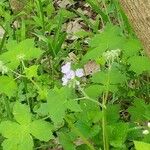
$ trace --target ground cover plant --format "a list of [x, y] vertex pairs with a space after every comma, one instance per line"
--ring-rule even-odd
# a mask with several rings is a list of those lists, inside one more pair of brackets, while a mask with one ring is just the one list
[[22, 2], [21, 0], [0, 0], [0, 106], [0, 137], [1, 149], [6, 150], [108, 150], [150, 150], [150, 106], [149, 102], [150, 96], [150, 80], [149, 76], [150, 68], [150, 60], [145, 54], [142, 45], [136, 36], [117, 0], [88, 0], [84, 1], [66, 0], [26, 0]]

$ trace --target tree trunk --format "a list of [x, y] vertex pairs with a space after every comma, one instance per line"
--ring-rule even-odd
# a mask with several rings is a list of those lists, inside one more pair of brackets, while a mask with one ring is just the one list
[[131, 23], [132, 26], [133, 24], [133, 29], [134, 29], [139, 39], [140, 39], [144, 46], [146, 52], [150, 57], [150, 0], [120, 0], [120, 2], [125, 12], [128, 17], [128, 18]]

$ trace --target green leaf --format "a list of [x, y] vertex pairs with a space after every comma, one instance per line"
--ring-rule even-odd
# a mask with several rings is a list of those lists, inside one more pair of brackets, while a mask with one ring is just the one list
[[60, 89], [54, 88], [54, 89], [49, 91], [48, 93], [47, 100], [48, 114], [49, 112], [50, 117], [55, 124], [57, 124], [62, 123], [65, 116], [65, 114], [68, 108], [69, 109], [73, 111], [78, 112], [81, 110], [79, 105], [79, 104], [76, 103], [76, 102], [72, 100], [73, 98], [73, 96], [72, 89], [67, 87], [63, 87]]
[[0, 76], [0, 85], [3, 85], [1, 86], [0, 87], [0, 94], [4, 94], [3, 93], [10, 97], [13, 96], [17, 89], [17, 85], [13, 78], [6, 76]]
[[73, 142], [73, 140], [72, 142], [70, 138], [67, 134], [63, 133], [59, 133], [59, 141], [62, 146], [63, 146], [64, 150], [76, 150], [75, 146]]
[[125, 44], [124, 44], [122, 48], [123, 50], [123, 52], [126, 57], [130, 57], [138, 54], [141, 48], [141, 44], [139, 40], [137, 39], [135, 39], [131, 38], [127, 40]]
[[119, 70], [113, 69], [111, 70], [106, 72], [102, 71], [100, 71], [96, 73], [92, 76], [92, 82], [96, 83], [100, 83], [104, 85], [111, 84], [120, 84], [125, 82], [126, 81], [126, 77], [125, 74], [121, 73]]
[[144, 100], [142, 99], [135, 99], [134, 102], [133, 106], [131, 106], [128, 108], [128, 112], [129, 112], [131, 116], [131, 120], [135, 122], [139, 122], [148, 120], [148, 117], [150, 120], [150, 114], [149, 116], [150, 111], [149, 110], [150, 106], [149, 104], [145, 104]]
[[62, 94], [64, 93], [60, 94], [60, 93], [53, 90], [54, 91], [50, 91], [48, 94], [47, 101], [48, 108], [49, 110], [49, 114], [52, 120], [55, 124], [58, 124], [62, 122], [64, 117], [65, 117], [65, 113], [66, 109], [65, 106], [67, 102], [67, 99], [64, 99], [64, 96]]
[[128, 62], [130, 65], [130, 70], [132, 70], [139, 75], [140, 74], [141, 74], [145, 71], [150, 71], [150, 66], [149, 68], [150, 64], [150, 59], [148, 57], [144, 56], [135, 56], [131, 58], [128, 60]]
[[92, 47], [100, 47], [98, 46], [103, 45], [107, 46], [108, 49], [117, 49], [122, 47], [125, 41], [125, 38], [120, 36], [121, 34], [120, 29], [116, 26], [110, 25], [112, 24], [107, 24], [104, 30], [104, 31], [99, 34], [96, 34], [94, 38], [92, 38], [91, 42], [88, 44]]
[[82, 62], [83, 64], [90, 60], [96, 60], [101, 57], [103, 53], [107, 50], [122, 49], [123, 46], [126, 40], [124, 36], [123, 38], [121, 35], [121, 32], [119, 28], [116, 26], [110, 25], [112, 24], [107, 24], [104, 30], [100, 33], [95, 35], [91, 40], [89, 44], [90, 48], [90, 49], [85, 55], [82, 60]]
[[128, 124], [124, 123], [117, 123], [111, 126], [110, 143], [113, 147], [119, 148], [122, 148], [126, 139], [126, 138], [128, 131]]
[[10, 121], [3, 121], [2, 123], [1, 121], [0, 128], [0, 132], [2, 135], [3, 136], [7, 138], [14, 138], [18, 136], [20, 134], [21, 130], [20, 125], [17, 123]]
[[135, 146], [136, 150], [150, 150], [150, 144], [148, 143], [147, 143], [140, 141], [134, 141]]
[[107, 107], [107, 111], [106, 112], [108, 124], [116, 123], [119, 119], [120, 117], [119, 113], [120, 109], [119, 105], [108, 105]]
[[21, 138], [19, 141], [18, 145], [17, 143], [18, 147], [18, 150], [33, 150], [33, 146], [34, 146], [33, 140], [31, 136], [32, 135], [27, 135], [29, 134], [25, 135], [22, 137]]
[[18, 123], [11, 121], [5, 121], [1, 122], [0, 127], [0, 133], [6, 138], [2, 144], [3, 148], [3, 149], [8, 150], [29, 150], [33, 150], [33, 140], [31, 134], [41, 141], [47, 141], [53, 138], [52, 134], [51, 127], [50, 123], [47, 122], [42, 120], [36, 120], [32, 122], [31, 118], [31, 114], [28, 107], [25, 105], [21, 104], [17, 102], [14, 106], [13, 111], [14, 117]]
[[3, 150], [33, 150], [33, 140], [31, 136], [29, 135], [23, 135], [25, 136], [21, 136], [16, 139], [8, 139], [4, 140], [3, 144], [2, 142]]
[[99, 45], [101, 46], [97, 46], [96, 48], [89, 49], [87, 53], [83, 56], [81, 63], [83, 63], [84, 64], [90, 60], [96, 60], [101, 57], [104, 52], [106, 51], [107, 47], [107, 45]]
[[90, 85], [89, 87], [85, 88], [85, 91], [89, 97], [97, 99], [102, 93], [103, 91], [103, 86], [99, 85]]
[[53, 136], [51, 130], [52, 130], [51, 128], [51, 124], [48, 123], [48, 122], [41, 120], [36, 120], [32, 122], [30, 126], [30, 133], [34, 136], [41, 141], [47, 141], [45, 142], [50, 141], [48, 140], [53, 138]]
[[35, 65], [31, 66], [29, 68], [25, 68], [24, 73], [25, 71], [26, 77], [30, 79], [34, 77], [38, 77], [37, 73], [38, 67], [38, 65]]
[[23, 60], [31, 60], [37, 58], [39, 58], [41, 56], [42, 52], [40, 49], [36, 48], [35, 48], [34, 44], [34, 40], [32, 39], [27, 39], [19, 43], [14, 42], [14, 47], [12, 47], [8, 46], [9, 50], [5, 52], [0, 55], [0, 60], [4, 63], [5, 63], [7, 67], [11, 69], [15, 69], [19, 66], [20, 62], [19, 57], [22, 57]]
[[89, 138], [93, 137], [97, 134], [99, 133], [100, 127], [96, 125], [91, 126], [93, 125], [89, 122], [83, 122], [82, 120], [78, 120], [75, 124], [76, 128], [85, 136], [83, 137]]
[[18, 144], [17, 141], [18, 140], [9, 139], [5, 139], [7, 140], [4, 140], [2, 144], [3, 150], [18, 150], [18, 145], [16, 144]]
[[21, 104], [17, 102], [17, 104], [16, 102], [13, 108], [13, 113], [14, 117], [18, 123], [23, 124], [29, 124], [31, 121], [31, 114], [28, 106], [26, 105]]
[[66, 107], [67, 108], [70, 110], [74, 112], [81, 112], [82, 110], [79, 104], [78, 105], [78, 101], [74, 100], [69, 100], [68, 102], [67, 100]]

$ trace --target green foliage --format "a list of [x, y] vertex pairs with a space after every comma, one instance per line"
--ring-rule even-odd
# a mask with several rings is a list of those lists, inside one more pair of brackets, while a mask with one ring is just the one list
[[38, 77], [37, 73], [38, 71], [38, 66], [37, 65], [33, 65], [33, 66], [28, 67], [30, 68], [25, 68], [25, 71], [24, 71], [26, 75], [27, 78], [32, 79], [34, 77]]
[[95, 35], [91, 40], [89, 44], [91, 48], [88, 52], [83, 58], [83, 61], [94, 60], [102, 56], [103, 52], [105, 52], [107, 50], [118, 49], [122, 48], [125, 43], [126, 40], [124, 36], [123, 38], [121, 35], [121, 32], [119, 28], [116, 26], [110, 25], [112, 24], [107, 24], [103, 32]]
[[32, 39], [27, 39], [23, 41], [22, 41], [19, 43], [15, 42], [17, 41], [12, 41], [6, 45], [7, 49], [7, 51], [2, 54], [1, 53], [0, 60], [5, 63], [7, 67], [11, 69], [15, 69], [19, 66], [20, 62], [20, 61], [24, 60], [28, 60], [28, 61], [32, 60], [36, 58], [39, 58], [41, 56], [42, 52], [39, 48], [35, 48], [34, 44], [34, 40]]
[[136, 55], [138, 55], [139, 51], [141, 48], [141, 42], [140, 44], [139, 40], [132, 38], [128, 38], [130, 39], [127, 39], [125, 44], [124, 44], [122, 48], [123, 50], [124, 56], [126, 57], [130, 57]]
[[73, 100], [72, 93], [72, 89], [70, 88], [64, 87], [60, 89], [56, 88], [53, 88], [55, 89], [49, 91], [48, 93], [47, 100], [47, 105], [43, 104], [42, 106], [41, 104], [41, 108], [42, 110], [45, 109], [54, 123], [57, 124], [62, 123], [62, 122], [65, 117], [66, 112], [68, 109], [74, 112], [78, 112], [82, 111], [80, 107], [80, 105], [78, 105], [77, 101]]
[[4, 76], [0, 76], [0, 84], [4, 86], [0, 86], [0, 94], [5, 94], [10, 97], [13, 96], [17, 89], [17, 85], [13, 78], [12, 77]]
[[119, 148], [123, 148], [126, 146], [124, 145], [125, 143], [128, 131], [128, 124], [122, 123], [118, 123], [113, 125], [110, 127], [110, 133], [111, 131], [110, 136], [110, 144], [114, 147]]
[[148, 58], [144, 56], [136, 56], [131, 58], [127, 61], [131, 64], [130, 69], [132, 70], [139, 75], [140, 74], [141, 74], [145, 71], [150, 71], [149, 65], [150, 67], [150, 62], [149, 58]]
[[135, 99], [134, 102], [133, 106], [129, 107], [129, 108], [128, 110], [131, 115], [131, 118], [132, 120], [137, 122], [149, 120], [150, 116], [149, 114], [150, 112], [150, 108], [149, 110], [150, 106], [150, 105], [145, 103], [144, 100], [140, 99]]
[[[31, 1], [25, 4], [24, 8], [20, 11], [20, 2], [16, 0], [9, 1], [1, 0], [0, 3], [0, 100], [0, 119], [0, 141], [1, 145], [0, 149], [9, 150], [28, 150], [39, 149], [43, 150], [50, 149], [79, 150], [106, 150], [149, 149], [150, 135], [150, 122], [150, 107], [149, 100], [150, 78], [149, 74], [150, 70], [150, 59], [145, 55], [141, 44], [134, 34], [124, 13], [119, 4], [118, 0], [113, 1], [107, 0], [88, 0], [84, 1], [66, 0], [61, 1], [45, 0], [41, 0]], [[67, 62], [71, 62], [70, 72], [64, 73], [70, 67], [62, 68]], [[77, 71], [83, 71], [83, 77], [79, 77]], [[10, 10], [11, 1], [14, 1], [14, 7]]]
[[125, 82], [126, 81], [126, 77], [124, 73], [123, 75], [119, 70], [112, 69], [112, 70], [107, 72], [105, 71], [103, 72], [101, 71], [97, 73], [92, 76], [92, 82], [96, 83], [100, 83], [104, 85], [111, 84], [120, 84]]
[[68, 135], [65, 133], [61, 133], [60, 132], [59, 137], [60, 142], [65, 150], [76, 150], [75, 146], [71, 140], [69, 136], [70, 135]]
[[138, 141], [134, 141], [135, 146], [136, 150], [149, 150], [150, 148], [150, 144], [143, 142]]
[[30, 135], [32, 135], [36, 138], [42, 141], [47, 141], [53, 138], [51, 130], [52, 130], [50, 125], [49, 123], [42, 120], [36, 120], [32, 121], [31, 118], [32, 117], [28, 107], [25, 105], [16, 102], [13, 108], [13, 112], [14, 118], [16, 121], [17, 122], [11, 121], [5, 121], [1, 122], [0, 127], [0, 133], [6, 138], [2, 144], [4, 150], [10, 150], [14, 149], [19, 150], [24, 150], [27, 148], [30, 150], [34, 149], [33, 148], [33, 137]]

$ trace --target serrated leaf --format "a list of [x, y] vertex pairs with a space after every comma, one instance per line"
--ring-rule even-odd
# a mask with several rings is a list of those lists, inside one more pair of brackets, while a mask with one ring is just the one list
[[86, 99], [85, 100], [81, 100], [80, 102], [80, 106], [83, 111], [74, 115], [76, 115], [76, 118], [78, 118], [78, 120], [82, 120], [84, 122], [89, 122], [93, 121], [92, 122], [94, 121], [101, 120], [101, 115], [102, 117], [101, 113], [102, 114], [100, 110], [98, 105], [97, 104], [90, 101]]
[[37, 113], [44, 116], [47, 115], [48, 115], [49, 108], [48, 107], [47, 103], [42, 103], [40, 107], [39, 106], [38, 110], [36, 110]]
[[50, 116], [50, 117], [55, 124], [59, 124], [59, 123], [63, 122], [63, 120], [65, 116], [66, 110], [69, 109], [73, 111], [75, 111], [79, 112], [80, 108], [79, 104], [75, 103], [77, 102], [71, 101], [73, 97], [72, 98], [73, 93], [72, 95], [72, 89], [67, 87], [64, 87], [60, 89], [54, 88], [54, 89], [49, 91], [48, 93], [47, 100], [48, 112]]
[[26, 77], [30, 79], [34, 77], [38, 77], [37, 73], [38, 67], [38, 65], [35, 65], [31, 66], [29, 68], [25, 68], [24, 73], [25, 71]]
[[21, 138], [19, 141], [19, 144], [17, 144], [18, 146], [18, 150], [33, 150], [33, 146], [34, 146], [33, 140], [31, 136], [32, 135], [27, 135], [29, 134], [25, 135], [22, 137]]
[[82, 60], [82, 63], [85, 63], [90, 60], [95, 60], [101, 57], [104, 51], [105, 52], [107, 50], [121, 49], [123, 46], [126, 40], [125, 37], [121, 36], [121, 34], [120, 29], [116, 26], [110, 25], [112, 24], [107, 24], [103, 31], [100, 33], [95, 35], [91, 40], [89, 44], [90, 48], [90, 49], [85, 55]]
[[7, 139], [5, 140], [4, 140], [2, 144], [3, 150], [18, 150], [18, 145], [16, 144], [18, 144], [16, 139], [15, 141], [12, 139]]
[[6, 138], [2, 144], [3, 148], [3, 149], [10, 150], [27, 150], [25, 149], [32, 150], [33, 148], [33, 140], [31, 134], [37, 138], [42, 141], [47, 141], [52, 138], [52, 136], [51, 125], [45, 121], [41, 120], [36, 120], [32, 122], [31, 118], [31, 114], [28, 107], [25, 105], [21, 104], [17, 102], [14, 106], [13, 111], [14, 117], [18, 123], [11, 121], [5, 121], [1, 122], [0, 127], [0, 133]]
[[134, 143], [136, 150], [150, 150], [150, 144], [148, 143], [147, 143], [140, 141], [134, 141]]
[[17, 89], [17, 85], [13, 78], [6, 76], [0, 76], [0, 85], [3, 85], [1, 86], [0, 87], [0, 93], [3, 94], [3, 93], [10, 97], [14, 95], [14, 94]]
[[88, 51], [83, 57], [81, 63], [83, 63], [84, 64], [90, 60], [91, 61], [92, 60], [96, 60], [100, 57], [102, 56], [103, 52], [105, 52], [106, 48], [107, 50], [107, 45], [102, 45], [98, 46], [96, 48], [90, 49]]
[[34, 44], [34, 40], [32, 39], [27, 39], [19, 43], [18, 44], [14, 43], [15, 46], [13, 47], [9, 47], [8, 51], [5, 52], [0, 55], [0, 60], [4, 63], [5, 63], [6, 66], [11, 69], [15, 69], [19, 66], [20, 62], [19, 57], [23, 57], [24, 60], [31, 60], [37, 58], [39, 58], [41, 56], [42, 52], [40, 49], [36, 48], [35, 48]]
[[31, 121], [31, 114], [28, 106], [21, 104], [17, 102], [14, 106], [13, 109], [13, 113], [14, 117], [18, 123], [23, 124], [29, 124]]
[[66, 104], [66, 108], [67, 108], [72, 111], [75, 112], [81, 112], [82, 110], [80, 106], [77, 101], [73, 100], [69, 100]]
[[123, 50], [123, 52], [126, 57], [130, 57], [138, 54], [140, 49], [141, 49], [141, 44], [139, 40], [137, 39], [136, 39], [131, 38], [127, 40], [125, 44], [124, 44], [122, 48]]
[[33, 140], [31, 136], [29, 135], [25, 135], [27, 136], [23, 136], [16, 139], [8, 139], [4, 140], [3, 144], [2, 142], [3, 150], [33, 150]]
[[72, 142], [70, 138], [67, 134], [63, 133], [59, 133], [59, 141], [62, 146], [63, 146], [64, 150], [76, 150], [75, 146], [73, 142], [73, 140]]
[[92, 47], [98, 47], [100, 45], [106, 45], [108, 49], [116, 49], [121, 48], [123, 43], [125, 42], [125, 38], [120, 36], [121, 34], [120, 29], [116, 26], [110, 25], [112, 24], [107, 24], [105, 28], [104, 27], [104, 31], [99, 34], [95, 35], [95, 37], [91, 40], [90, 45]]
[[20, 132], [21, 132], [21, 128], [20, 128], [19, 124], [11, 121], [3, 121], [0, 125], [0, 132], [4, 137], [9, 138], [13, 138], [17, 137]]
[[76, 122], [75, 125], [78, 130], [85, 136], [83, 137], [90, 138], [96, 135], [96, 133], [97, 135], [100, 129], [100, 127], [96, 125], [94, 125], [92, 126], [90, 122], [85, 122], [80, 120]]
[[111, 84], [120, 84], [126, 81], [126, 76], [123, 74], [118, 70], [116, 70], [112, 69], [112, 70], [106, 72], [100, 71], [96, 73], [92, 76], [92, 82], [96, 83], [100, 83], [104, 85]]
[[120, 109], [119, 105], [108, 105], [107, 107], [107, 111], [106, 112], [108, 124], [116, 123], [119, 119], [120, 117], [119, 113]]
[[103, 90], [103, 86], [99, 85], [90, 85], [89, 87], [85, 88], [85, 91], [89, 97], [94, 98], [96, 98], [97, 99], [102, 93], [104, 89]]
[[150, 118], [149, 114], [148, 116], [149, 113], [147, 111], [149, 110], [149, 106], [146, 104], [145, 104], [144, 100], [140, 99], [135, 99], [134, 102], [133, 106], [130, 106], [128, 109], [128, 110], [131, 115], [131, 120], [136, 122], [145, 121], [147, 120], [146, 116]]
[[66, 108], [64, 107], [67, 102], [67, 99], [64, 99], [61, 94], [55, 91], [50, 91], [47, 98], [47, 103], [49, 111], [47, 112], [49, 113], [51, 118], [54, 123], [58, 124], [62, 122], [64, 117], [65, 117], [65, 114]]
[[30, 126], [30, 133], [34, 136], [36, 136], [34, 137], [42, 141], [48, 141], [48, 140], [53, 138], [53, 136], [51, 130], [51, 125], [49, 123], [42, 120], [36, 120], [32, 122]]
[[110, 144], [114, 147], [118, 148], [122, 148], [126, 139], [126, 138], [128, 131], [128, 124], [124, 123], [117, 123], [111, 126], [112, 130], [110, 136]]
[[130, 65], [130, 70], [132, 70], [139, 75], [140, 74], [141, 74], [145, 71], [150, 71], [150, 59], [148, 57], [144, 56], [135, 56], [131, 58], [128, 60], [128, 62]]

